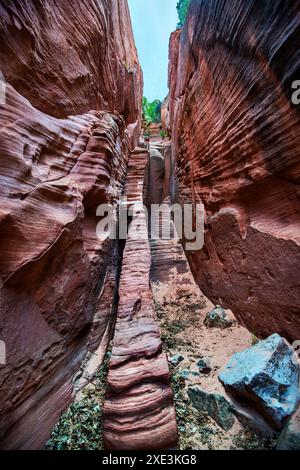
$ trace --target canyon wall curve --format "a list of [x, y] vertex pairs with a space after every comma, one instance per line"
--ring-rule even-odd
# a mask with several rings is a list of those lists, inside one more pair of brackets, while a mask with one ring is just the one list
[[202, 250], [187, 253], [194, 276], [201, 289], [212, 301], [232, 310], [240, 321], [257, 336], [264, 337], [276, 331], [289, 339], [298, 339], [300, 334], [300, 307], [298, 273], [300, 258], [300, 242], [299, 185], [300, 163], [299, 109], [292, 104], [292, 84], [300, 73], [300, 54], [298, 41], [300, 22], [299, 3], [292, 0], [285, 1], [255, 0], [249, 2], [217, 0], [208, 2], [192, 0], [187, 21], [183, 29], [174, 32], [170, 40], [169, 67], [169, 125], [172, 131], [172, 148], [179, 188], [174, 184], [173, 197], [182, 203], [201, 202], [205, 205], [205, 245]]
[[99, 204], [117, 205], [123, 190], [130, 150], [135, 146], [139, 135], [143, 81], [133, 37], [127, 1], [92, 0], [88, 2], [43, 0], [39, 2], [22, 1], [0, 2], [0, 29], [1, 33], [0, 66], [5, 82], [5, 99], [0, 108], [0, 180], [0, 228], [1, 232], [0, 263], [1, 312], [0, 335], [6, 346], [6, 365], [0, 367], [1, 399], [0, 413], [2, 448], [39, 448], [44, 445], [61, 412], [66, 409], [72, 399], [72, 381], [87, 353], [92, 351], [103, 341], [107, 343], [109, 330], [113, 321], [117, 283], [119, 250], [117, 242], [96, 236], [96, 225], [101, 219], [95, 215]]

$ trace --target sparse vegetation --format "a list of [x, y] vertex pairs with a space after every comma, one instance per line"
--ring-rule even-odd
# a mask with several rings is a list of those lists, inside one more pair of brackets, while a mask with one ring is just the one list
[[162, 129], [160, 132], [160, 136], [162, 139], [166, 139], [164, 138], [168, 137], [168, 132], [166, 130]]
[[[179, 338], [178, 335], [180, 333], [192, 323], [186, 320], [187, 319], [183, 319], [172, 321], [166, 321], [167, 315], [164, 306], [157, 302], [155, 302], [157, 315], [158, 320], [161, 322], [160, 325], [162, 329], [162, 340], [164, 344], [164, 349], [169, 352], [173, 349], [176, 349], [180, 346], [184, 346], [191, 345], [191, 342], [184, 341]], [[168, 303], [168, 308], [171, 304], [175, 309], [177, 304], [174, 302], [174, 307], [171, 301], [171, 303]], [[177, 306], [182, 312], [183, 307], [177, 305]], [[191, 308], [191, 305], [186, 305], [185, 308]]]
[[[199, 411], [192, 407], [185, 392], [185, 381], [181, 375], [178, 367], [170, 365], [171, 379], [171, 383], [173, 391], [176, 414], [179, 433], [179, 445], [180, 449], [185, 450], [195, 449], [195, 435], [197, 432], [197, 439], [201, 440], [201, 445], [207, 446], [211, 446], [211, 437], [214, 432], [209, 426], [210, 418], [205, 412]], [[192, 324], [198, 321], [195, 311], [204, 306], [204, 303], [197, 302], [182, 293], [178, 289], [178, 294], [181, 295], [181, 303], [178, 303], [178, 299], [170, 300], [164, 305], [155, 301], [157, 316], [160, 322], [161, 330], [161, 334], [164, 350], [169, 354], [173, 351], [181, 347], [188, 347], [192, 346], [192, 342], [186, 339], [182, 340], [178, 335], [185, 329]], [[178, 319], [171, 321], [168, 320], [167, 310], [172, 309], [178, 312]]]
[[[204, 411], [200, 411], [193, 407], [187, 395], [187, 383], [181, 374], [184, 361], [175, 365], [169, 364], [177, 421], [179, 433], [179, 449], [187, 450], [216, 449], [220, 448], [236, 450], [242, 449], [251, 450], [266, 450], [274, 448], [275, 444], [271, 439], [264, 438], [248, 430], [244, 430], [235, 435], [224, 430]], [[205, 301], [200, 300], [178, 288], [175, 296], [166, 298], [155, 302], [157, 315], [160, 325], [163, 348], [169, 357], [177, 353], [195, 356], [197, 349], [195, 342], [189, 335], [183, 334], [192, 324], [195, 329], [199, 323], [199, 310], [205, 306]]]
[[51, 450], [95, 450], [101, 448], [102, 433], [100, 416], [101, 410], [100, 404], [96, 400], [89, 398], [85, 398], [80, 401], [71, 405], [66, 413], [62, 415], [60, 420], [53, 430], [50, 439], [46, 445], [46, 449]]
[[251, 343], [252, 341], [252, 346], [253, 346], [259, 343], [260, 340], [253, 334], [252, 335], [252, 339]]
[[252, 432], [246, 430], [239, 433], [234, 439], [234, 444], [237, 449], [250, 450], [270, 450], [274, 448], [275, 444], [273, 440], [267, 438], [263, 438]]
[[195, 448], [193, 445], [194, 434], [198, 433], [200, 441], [204, 445], [210, 445], [210, 438], [213, 432], [209, 427], [210, 418], [205, 412], [199, 411], [192, 407], [185, 395], [185, 381], [178, 373], [175, 367], [171, 365], [170, 369], [172, 376], [171, 382], [173, 391], [177, 422], [179, 433], [179, 446], [181, 450], [191, 450]]
[[105, 384], [108, 371], [109, 353], [107, 353], [104, 361], [95, 378], [83, 392], [84, 396], [81, 400], [72, 404], [67, 411], [61, 417], [59, 421], [53, 430], [50, 438], [46, 445], [46, 450], [92, 450], [103, 449], [102, 428], [102, 411], [105, 395]]

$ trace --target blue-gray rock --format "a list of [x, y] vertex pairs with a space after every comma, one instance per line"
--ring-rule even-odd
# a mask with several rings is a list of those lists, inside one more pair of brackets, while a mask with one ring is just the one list
[[201, 375], [197, 372], [188, 370], [189, 369], [185, 369], [181, 371], [179, 375], [184, 379], [185, 379], [185, 380], [190, 378], [190, 376], [199, 376]]
[[204, 325], [208, 327], [214, 327], [223, 329], [228, 327], [232, 325], [232, 321], [227, 315], [225, 310], [220, 306], [216, 306], [214, 309], [207, 313], [206, 317], [204, 321]]
[[169, 362], [173, 365], [176, 366], [185, 359], [184, 358], [181, 354], [177, 354], [169, 358]]
[[199, 359], [196, 364], [199, 369], [200, 372], [204, 374], [207, 374], [211, 372], [212, 368], [211, 361], [209, 357], [203, 357]]
[[221, 428], [227, 431], [233, 426], [235, 420], [233, 415], [231, 406], [224, 396], [217, 393], [210, 393], [203, 390], [197, 385], [188, 388], [188, 395], [191, 402], [193, 406], [197, 409], [201, 411], [205, 411]]
[[191, 375], [198, 377], [200, 377], [200, 373], [196, 371], [191, 371]]
[[227, 391], [238, 399], [242, 399], [246, 403], [259, 411], [271, 425], [278, 429], [284, 425], [286, 418], [292, 414], [295, 410], [299, 401], [299, 366], [295, 358], [293, 350], [286, 340], [277, 334], [273, 335], [248, 349], [242, 352], [234, 354], [227, 365], [220, 373], [218, 377], [225, 387]]
[[299, 407], [295, 414], [293, 414], [284, 427], [280, 435], [279, 439], [277, 443], [277, 450], [300, 450], [300, 409]]
[[181, 371], [179, 375], [184, 379], [188, 379], [189, 375], [190, 375], [190, 371], [187, 369], [185, 369]]
[[238, 401], [231, 396], [230, 405], [231, 403], [233, 413], [241, 424], [247, 429], [252, 431], [258, 435], [268, 439], [274, 440], [278, 438], [279, 432], [272, 427], [264, 418], [259, 412], [252, 407], [247, 406]]

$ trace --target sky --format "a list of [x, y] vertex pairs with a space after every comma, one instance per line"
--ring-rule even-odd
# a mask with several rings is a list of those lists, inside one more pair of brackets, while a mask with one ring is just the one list
[[140, 64], [143, 70], [144, 80], [144, 94], [151, 102], [155, 99], [163, 100], [168, 92], [167, 84], [168, 66], [168, 51], [169, 39], [171, 32], [175, 30], [178, 20], [176, 5], [179, 0], [128, 0], [135, 40], [138, 52]]

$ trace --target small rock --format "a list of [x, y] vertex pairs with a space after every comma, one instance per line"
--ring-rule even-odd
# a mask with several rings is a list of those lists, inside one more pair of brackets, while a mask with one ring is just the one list
[[186, 380], [190, 378], [192, 376], [200, 377], [200, 373], [199, 373], [195, 371], [191, 371], [187, 369], [185, 369], [181, 371], [179, 375], [181, 375], [179, 376]]
[[284, 427], [280, 435], [277, 445], [277, 450], [300, 450], [300, 406], [295, 414], [290, 418]]
[[184, 379], [188, 379], [189, 375], [190, 375], [190, 371], [187, 369], [185, 369], [181, 371], [179, 375]]
[[227, 391], [238, 399], [246, 400], [249, 405], [258, 410], [275, 429], [279, 429], [284, 425], [285, 419], [295, 411], [299, 401], [299, 365], [294, 359], [294, 352], [290, 345], [278, 333], [273, 335], [244, 351], [233, 355], [229, 362], [221, 372], [218, 377], [225, 387]]
[[177, 354], [173, 356], [168, 359], [171, 364], [175, 366], [176, 366], [185, 359], [184, 358], [181, 354]]
[[207, 313], [206, 317], [204, 321], [204, 325], [208, 327], [214, 327], [223, 329], [228, 327], [232, 325], [233, 323], [232, 319], [229, 316], [224, 309], [220, 306], [216, 306], [214, 309]]
[[200, 373], [195, 371], [191, 371], [191, 375], [198, 377], [200, 377]]
[[203, 357], [198, 360], [197, 363], [196, 363], [201, 373], [206, 374], [210, 373], [212, 369], [211, 361], [209, 357]]
[[223, 429], [227, 431], [232, 427], [235, 421], [232, 411], [230, 403], [226, 400], [224, 396], [217, 393], [210, 393], [203, 390], [198, 386], [193, 386], [188, 388], [188, 395], [191, 402], [194, 407], [199, 410], [204, 411]]

